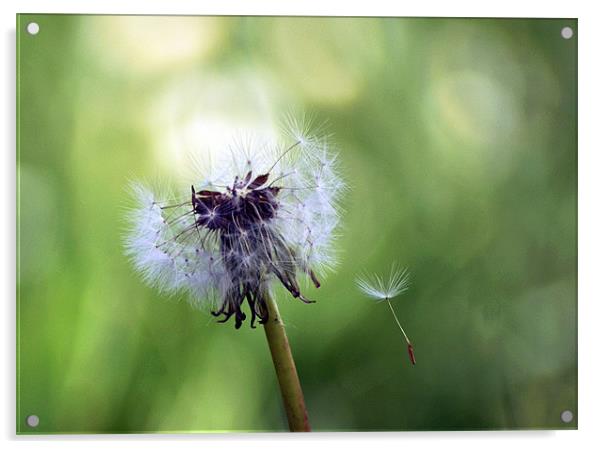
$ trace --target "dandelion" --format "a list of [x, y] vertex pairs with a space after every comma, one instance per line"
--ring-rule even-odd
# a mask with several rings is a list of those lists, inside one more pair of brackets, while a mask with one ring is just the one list
[[[249, 313], [251, 328], [257, 320], [264, 325], [277, 370], [293, 370], [298, 384], [290, 386], [294, 400], [303, 402], [295, 367], [272, 293], [273, 286], [278, 282], [294, 297], [305, 303], [313, 302], [302, 289], [298, 280], [303, 276], [317, 288], [321, 287], [319, 278], [335, 263], [332, 245], [339, 218], [338, 199], [344, 186], [338, 174], [338, 163], [327, 138], [308, 132], [308, 126], [290, 119], [284, 142], [253, 140], [235, 142], [223, 158], [182, 186], [180, 194], [158, 193], [141, 184], [134, 184], [132, 190], [136, 204], [129, 216], [129, 230], [126, 240], [126, 252], [146, 283], [167, 294], [185, 293], [193, 305], [212, 307], [211, 313], [224, 323], [234, 316], [235, 328], [239, 329]], [[281, 382], [286, 403], [286, 393]]]
[[390, 300], [400, 295], [409, 289], [409, 273], [407, 269], [397, 269], [394, 264], [391, 268], [388, 278], [384, 279], [380, 276], [376, 274], [369, 274], [356, 278], [356, 284], [360, 290], [369, 297], [378, 301], [386, 301], [400, 330], [406, 342], [411, 363], [415, 365], [415, 357], [413, 347], [396, 314], [391, 304]]

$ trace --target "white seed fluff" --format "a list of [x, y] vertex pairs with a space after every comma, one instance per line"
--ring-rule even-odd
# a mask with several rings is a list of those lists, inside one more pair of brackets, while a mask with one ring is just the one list
[[[194, 305], [221, 305], [232, 296], [232, 291], [254, 283], [259, 293], [278, 278], [278, 266], [283, 272], [310, 276], [314, 273], [323, 274], [336, 263], [333, 245], [340, 216], [338, 202], [345, 185], [338, 174], [337, 158], [327, 138], [309, 133], [305, 127], [291, 120], [283, 142], [254, 139], [240, 139], [202, 170], [198, 167], [194, 179], [183, 179], [176, 192], [156, 191], [140, 183], [134, 183], [131, 188], [134, 205], [128, 215], [128, 227], [125, 243], [126, 253], [146, 283], [166, 294], [185, 293]], [[250, 231], [240, 228], [237, 232], [237, 240], [224, 249], [223, 233], [209, 226], [225, 212], [215, 209], [202, 214], [195, 210], [191, 198], [191, 184], [196, 191], [218, 192], [234, 201], [252, 193], [252, 183], [243, 181], [250, 172], [252, 179], [269, 173], [265, 186], [279, 188], [274, 197], [274, 215], [258, 221]]]
[[392, 299], [398, 296], [408, 290], [410, 283], [410, 277], [408, 269], [400, 269], [392, 265], [388, 278], [384, 278], [376, 274], [366, 274], [361, 276], [356, 279], [356, 284], [360, 290], [370, 298], [380, 301], [381, 300]]

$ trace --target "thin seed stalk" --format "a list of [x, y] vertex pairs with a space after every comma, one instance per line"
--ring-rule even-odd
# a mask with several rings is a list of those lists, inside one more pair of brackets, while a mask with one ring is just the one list
[[303, 393], [290, 347], [283, 323], [276, 303], [269, 295], [266, 300], [267, 306], [269, 313], [269, 319], [264, 325], [265, 332], [279, 384], [283, 402], [291, 432], [307, 432], [311, 431], [304, 399]]
[[412, 365], [416, 365], [416, 361], [413, 346], [403, 328], [392, 306], [389, 298], [385, 298], [390, 309], [398, 326], [402, 333], [407, 345], [408, 354]]

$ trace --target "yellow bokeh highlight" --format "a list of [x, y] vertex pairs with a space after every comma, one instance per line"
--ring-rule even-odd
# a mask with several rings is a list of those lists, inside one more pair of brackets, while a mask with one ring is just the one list
[[104, 16], [82, 21], [82, 31], [87, 37], [86, 41], [89, 48], [95, 54], [98, 61], [105, 69], [119, 73], [153, 74], [158, 71], [171, 70], [200, 61], [208, 57], [214, 52], [225, 36], [224, 23], [220, 18], [212, 17]]
[[382, 29], [377, 21], [367, 19], [360, 22], [356, 20], [344, 18], [329, 21], [329, 26], [324, 26], [324, 20], [319, 18], [285, 18], [274, 22], [271, 37], [273, 48], [273, 54], [289, 82], [312, 101], [321, 104], [349, 104], [361, 94], [369, 76], [377, 76], [384, 61]]

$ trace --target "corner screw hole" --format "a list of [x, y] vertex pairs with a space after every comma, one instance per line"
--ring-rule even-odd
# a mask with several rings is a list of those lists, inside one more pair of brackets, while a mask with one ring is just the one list
[[27, 32], [31, 35], [36, 35], [38, 34], [40, 29], [39, 25], [35, 22], [32, 22], [27, 25]]
[[29, 415], [28, 417], [27, 415], [26, 421], [27, 425], [32, 428], [36, 428], [39, 424], [39, 417], [36, 415]]
[[567, 40], [572, 38], [574, 33], [573, 34], [573, 29], [570, 27], [565, 27], [561, 29], [561, 37]]
[[573, 421], [573, 415], [572, 411], [568, 410], [566, 410], [561, 413], [561, 420], [565, 423], [569, 423]]

